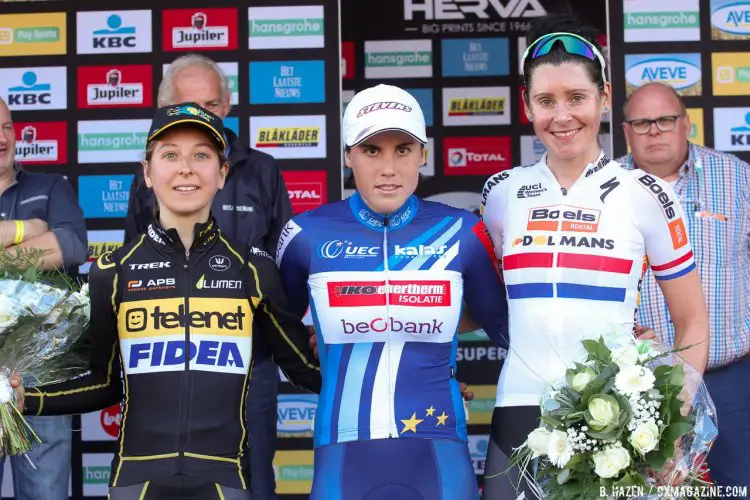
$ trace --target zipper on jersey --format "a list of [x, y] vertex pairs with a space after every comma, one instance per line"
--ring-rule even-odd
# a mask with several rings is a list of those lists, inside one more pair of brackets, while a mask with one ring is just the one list
[[[385, 331], [386, 337], [384, 347], [386, 351], [387, 361], [387, 376], [388, 398], [388, 420], [394, 418], [394, 409], [391, 403], [391, 367], [390, 344], [390, 324], [391, 326], [390, 307], [389, 280], [388, 271], [389, 273], [388, 258], [388, 239], [387, 234], [388, 220], [388, 216], [384, 215], [384, 222], [383, 244], [384, 254], [385, 293], [386, 305], [386, 326]], [[389, 427], [389, 438], [394, 438]]]
[[182, 409], [178, 418], [178, 470], [181, 474], [184, 470], [184, 460], [185, 444], [187, 440], [187, 417], [190, 413], [187, 408], [182, 408], [182, 401], [189, 405], [190, 397], [190, 384], [189, 363], [190, 359], [188, 355], [190, 348], [189, 316], [190, 312], [189, 305], [189, 298], [191, 294], [191, 284], [189, 262], [190, 249], [186, 247], [185, 252], [185, 262], [183, 265], [185, 289], [184, 300], [185, 340], [184, 354], [185, 356], [185, 367], [184, 382], [180, 388], [180, 404], [178, 407]]

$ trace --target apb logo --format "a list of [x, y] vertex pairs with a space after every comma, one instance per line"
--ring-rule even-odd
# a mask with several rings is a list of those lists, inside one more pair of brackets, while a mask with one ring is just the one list
[[2, 82], [2, 89], [3, 97], [11, 110], [67, 109], [67, 87], [66, 82], [67, 76], [65, 67], [45, 67], [32, 69], [23, 68], [0, 69], [0, 82]]
[[15, 153], [17, 161], [23, 165], [32, 164], [67, 164], [67, 122], [45, 122], [25, 123], [15, 122], [14, 127], [16, 135]]
[[237, 10], [232, 8], [220, 8], [218, 9], [187, 9], [165, 10], [163, 14], [163, 47], [165, 51], [220, 50], [237, 50]]
[[152, 103], [152, 71], [150, 65], [78, 67], [78, 108], [150, 107]]
[[294, 215], [318, 207], [327, 202], [327, 175], [325, 171], [281, 171], [287, 188]]
[[127, 53], [152, 52], [151, 25], [151, 10], [133, 10], [124, 11], [77, 12], [77, 53], [82, 54]]

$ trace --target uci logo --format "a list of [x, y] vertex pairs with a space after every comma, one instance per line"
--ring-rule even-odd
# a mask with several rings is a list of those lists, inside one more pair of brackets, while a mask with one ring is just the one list
[[231, 266], [231, 262], [229, 258], [224, 256], [218, 255], [213, 255], [209, 260], [209, 266], [212, 270], [217, 271], [224, 271], [228, 270]]

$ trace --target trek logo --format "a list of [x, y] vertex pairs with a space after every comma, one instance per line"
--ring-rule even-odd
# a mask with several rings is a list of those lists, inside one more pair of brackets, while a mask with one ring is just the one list
[[356, 246], [353, 242], [346, 240], [329, 240], [319, 245], [318, 252], [319, 257], [327, 259], [335, 259], [340, 257], [347, 258], [357, 258], [359, 259], [380, 256], [380, 246]]
[[400, 305], [430, 307], [446, 307], [451, 305], [450, 281], [444, 280], [437, 281], [391, 281], [359, 282], [328, 282], [329, 307], [352, 307], [385, 306], [387, 297], [389, 305]]
[[437, 248], [431, 245], [420, 245], [414, 246], [405, 246], [395, 245], [393, 255], [399, 257], [420, 257], [427, 256], [427, 257], [443, 255], [447, 251], [448, 247], [447, 245], [442, 245]]
[[674, 206], [674, 202], [664, 190], [662, 186], [657, 182], [655, 178], [647, 174], [645, 174], [638, 178], [639, 182], [645, 186], [657, 200], [661, 206], [663, 212], [668, 221], [673, 219], [676, 215]]
[[231, 266], [231, 260], [227, 257], [219, 255], [215, 255], [210, 257], [209, 262], [209, 267], [213, 270], [221, 272], [228, 270]]
[[165, 10], [163, 18], [164, 50], [214, 50], [218, 49], [237, 50], [237, 27], [238, 13], [236, 9], [228, 8], [212, 9], [196, 11], [188, 9], [170, 10]]
[[152, 79], [152, 69], [150, 65], [113, 66], [78, 67], [78, 97], [79, 107], [84, 108], [142, 107], [151, 105], [152, 99], [151, 83]]
[[593, 233], [597, 232], [601, 215], [601, 211], [597, 210], [558, 205], [548, 207], [530, 208], [527, 226], [527, 230], [532, 231], [544, 231], [589, 232]]
[[434, 319], [430, 322], [422, 322], [400, 321], [392, 317], [387, 319], [379, 318], [374, 319], [368, 322], [363, 322], [351, 323], [341, 318], [342, 331], [345, 335], [375, 333], [384, 333], [388, 331], [395, 333], [404, 333], [428, 335], [434, 335], [441, 334], [444, 322]]
[[415, 14], [421, 13], [424, 20], [467, 20], [471, 16], [478, 19], [488, 19], [498, 17], [502, 19], [546, 16], [546, 11], [538, 0], [404, 0], [404, 20], [409, 21], [414, 20]]
[[33, 69], [25, 68], [12, 68], [0, 69], [0, 91], [11, 111], [24, 110], [67, 109], [67, 76], [65, 67], [42, 67]]
[[585, 248], [596, 248], [610, 250], [614, 250], [614, 240], [610, 239], [580, 236], [554, 236], [550, 235], [544, 236], [540, 235], [536, 236], [526, 235], [515, 239], [512, 244], [514, 248], [520, 246], [528, 247], [529, 246], [561, 246]]
[[532, 198], [541, 196], [547, 189], [543, 187], [541, 183], [536, 183], [529, 185], [524, 185], [519, 188], [517, 192], [517, 199], [523, 199]]
[[130, 264], [129, 266], [131, 270], [145, 270], [158, 269], [171, 268], [171, 262], [167, 261], [162, 262], [157, 262], [137, 264]]
[[16, 134], [15, 152], [16, 160], [23, 164], [67, 164], [67, 124], [63, 122], [47, 122], [25, 123], [15, 122], [14, 127]]
[[233, 289], [237, 290], [243, 288], [243, 284], [241, 280], [206, 280], [204, 275], [202, 275], [196, 284], [196, 289], [202, 290], [203, 289]]
[[[187, 311], [184, 303], [180, 303], [176, 309], [166, 306], [156, 305], [152, 307], [134, 307], [126, 311], [125, 323], [126, 331], [130, 333], [142, 332], [150, 328], [154, 332], [165, 330], [169, 333], [177, 333], [172, 330], [183, 330], [188, 327], [192, 329], [215, 329], [231, 331], [241, 331], [245, 329], [247, 314], [243, 309], [242, 305], [237, 305], [235, 311], [228, 308], [221, 311], [207, 311], [200, 309], [191, 309]], [[145, 301], [158, 304], [162, 301]]]
[[149, 279], [144, 286], [143, 280], [132, 280], [128, 281], [128, 290], [135, 291], [150, 291], [174, 289], [176, 285], [176, 282], [174, 278], [160, 278], [158, 279]]

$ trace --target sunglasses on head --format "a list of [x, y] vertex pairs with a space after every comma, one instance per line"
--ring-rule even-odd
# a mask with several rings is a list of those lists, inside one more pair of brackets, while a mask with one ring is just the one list
[[531, 60], [546, 55], [550, 52], [557, 42], [562, 43], [564, 49], [568, 54], [581, 56], [593, 61], [598, 61], [600, 65], [603, 81], [607, 81], [605, 70], [605, 63], [604, 58], [594, 45], [584, 38], [576, 34], [564, 32], [558, 32], [545, 35], [534, 41], [524, 52], [521, 62], [522, 69], [528, 57]]

